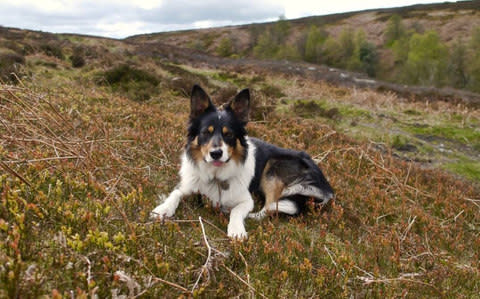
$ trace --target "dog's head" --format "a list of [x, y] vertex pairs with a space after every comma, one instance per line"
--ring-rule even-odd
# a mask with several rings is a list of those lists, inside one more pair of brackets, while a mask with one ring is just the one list
[[248, 121], [248, 117], [250, 100], [250, 94], [248, 89], [241, 90], [230, 102], [220, 107], [215, 107], [207, 93], [200, 86], [196, 85], [192, 88], [191, 99], [190, 121], [189, 125], [188, 134], [187, 153], [190, 159], [197, 163], [203, 161], [215, 167], [222, 167], [226, 164], [231, 162], [242, 163], [245, 161], [247, 147], [245, 126]]

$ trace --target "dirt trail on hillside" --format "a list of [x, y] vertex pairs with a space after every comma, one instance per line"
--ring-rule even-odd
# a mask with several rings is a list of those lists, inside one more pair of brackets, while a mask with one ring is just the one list
[[450, 88], [441, 88], [403, 85], [376, 80], [368, 77], [364, 74], [342, 70], [325, 66], [300, 62], [279, 61], [269, 60], [260, 60], [248, 58], [235, 59], [219, 57], [210, 55], [191, 49], [181, 48], [161, 43], [138, 43], [128, 42], [136, 47], [136, 54], [151, 57], [164, 58], [174, 62], [191, 65], [195, 67], [205, 67], [219, 69], [231, 70], [237, 72], [252, 70], [258, 72], [269, 72], [278, 73], [328, 82], [338, 86], [365, 88], [376, 90], [381, 92], [386, 91], [390, 91], [412, 100], [425, 100], [434, 101], [439, 100], [456, 103], [462, 103], [472, 107], [480, 107], [480, 94], [467, 91]]

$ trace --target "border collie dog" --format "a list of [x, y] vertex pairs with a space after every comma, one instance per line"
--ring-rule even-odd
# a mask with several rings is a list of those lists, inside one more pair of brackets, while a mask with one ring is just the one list
[[[227, 230], [228, 237], [242, 239], [248, 237], [243, 223], [246, 217], [260, 219], [270, 212], [279, 212], [291, 215], [300, 213], [309, 199], [313, 199], [315, 203], [326, 204], [333, 196], [333, 190], [317, 165], [305, 152], [280, 148], [255, 138], [248, 137], [245, 129], [248, 119], [250, 103], [250, 94], [248, 89], [242, 90], [228, 103], [216, 108], [207, 94], [200, 86], [195, 85], [191, 93], [191, 106], [187, 144], [181, 157], [180, 182], [161, 205], [156, 207], [151, 214], [152, 218], [172, 217], [182, 197], [195, 193], [201, 193], [210, 199], [213, 205], [231, 213]], [[256, 194], [265, 201], [263, 207], [258, 213], [251, 213], [254, 207], [254, 202], [251, 194]]]

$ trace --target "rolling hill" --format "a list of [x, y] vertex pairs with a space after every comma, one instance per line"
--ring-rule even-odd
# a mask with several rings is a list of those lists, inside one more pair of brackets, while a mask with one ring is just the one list
[[[290, 298], [295, 297], [391, 297], [475, 298], [480, 292], [480, 162], [480, 97], [476, 93], [458, 89], [400, 85], [370, 78], [360, 73], [299, 61], [279, 61], [250, 57], [222, 57], [211, 55], [224, 32], [236, 29], [235, 36], [246, 36], [250, 27], [255, 25], [200, 30], [200, 35], [216, 32], [212, 46], [206, 53], [188, 47], [191, 31], [130, 37], [125, 40], [0, 28], [0, 296], [13, 298], [48, 297], [100, 298], [242, 297]], [[320, 165], [337, 193], [333, 204], [320, 210], [310, 206], [308, 214], [295, 218], [271, 216], [259, 222], [247, 219], [248, 241], [232, 242], [225, 234], [228, 217], [202, 198], [186, 197], [174, 218], [161, 223], [148, 218], [150, 211], [178, 182], [178, 158], [184, 146], [190, 89], [195, 82], [200, 84], [221, 104], [242, 88], [251, 87], [253, 98], [249, 134], [289, 148], [306, 150]], [[446, 4], [344, 14], [291, 21], [291, 28], [319, 21], [329, 25], [333, 33], [335, 27], [374, 14], [376, 22], [386, 22], [394, 12], [405, 19], [421, 16], [433, 22], [441, 15], [446, 21], [476, 14], [476, 2]]]
[[305, 61], [365, 73], [375, 79], [403, 84], [411, 84], [441, 87], [452, 87], [480, 92], [480, 58], [477, 54], [480, 50], [480, 4], [476, 1], [458, 1], [460, 2], [411, 6], [398, 8], [371, 10], [289, 20], [280, 19], [278, 22], [195, 30], [149, 34], [130, 37], [128, 41], [145, 43], [146, 44], [159, 42], [179, 47], [200, 50], [213, 55], [238, 58], [254, 58], [296, 61]]

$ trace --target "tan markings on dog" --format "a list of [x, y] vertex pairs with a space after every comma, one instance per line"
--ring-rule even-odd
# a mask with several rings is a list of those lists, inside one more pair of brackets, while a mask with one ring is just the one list
[[228, 133], [229, 131], [227, 127], [223, 127], [222, 130], [222, 132], [224, 135]]
[[203, 154], [202, 159], [207, 156], [212, 151], [213, 147], [213, 142], [211, 141], [207, 142], [209, 143], [200, 146], [200, 149], [202, 156]]
[[214, 131], [214, 127], [213, 126], [209, 126], [208, 128], [208, 132], [211, 133], [215, 132]]
[[265, 203], [264, 207], [269, 207], [271, 203], [278, 203], [278, 202], [285, 187], [285, 184], [281, 180], [281, 179], [275, 176], [267, 176], [270, 165], [268, 161], [263, 172], [260, 185], [265, 195]]
[[238, 163], [244, 161], [245, 157], [245, 148], [241, 145], [240, 140], [237, 139], [235, 148], [233, 147], [228, 146], [228, 150], [229, 156], [234, 161]]
[[192, 142], [190, 146], [190, 151], [191, 155], [195, 161], [199, 161], [203, 160], [203, 154], [201, 148], [198, 143], [198, 137], [196, 137]]

